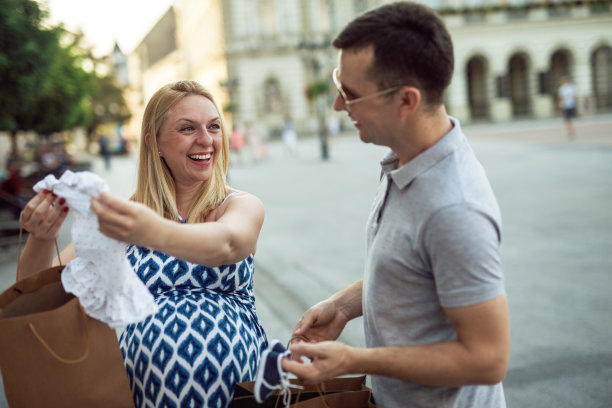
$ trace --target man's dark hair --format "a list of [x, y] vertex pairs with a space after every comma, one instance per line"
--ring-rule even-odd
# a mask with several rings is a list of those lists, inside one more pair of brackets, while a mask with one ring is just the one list
[[341, 50], [350, 49], [358, 49], [373, 46], [374, 56], [372, 64], [367, 74], [381, 89], [402, 85], [414, 86], [420, 89], [427, 104], [442, 104], [444, 91], [451, 81], [454, 65], [452, 40], [443, 22], [434, 11], [423, 5], [408, 1], [387, 4], [362, 14], [347, 25], [332, 42], [334, 47]]

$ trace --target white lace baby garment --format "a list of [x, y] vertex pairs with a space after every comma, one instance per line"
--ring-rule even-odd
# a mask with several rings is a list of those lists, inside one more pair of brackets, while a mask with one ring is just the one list
[[62, 283], [65, 290], [77, 296], [87, 314], [106, 323], [111, 327], [116, 328], [140, 321], [159, 310], [152, 295], [143, 283], [133, 271], [125, 256], [126, 250], [125, 244], [102, 234], [99, 230], [97, 217], [90, 208], [91, 199], [108, 190], [108, 186], [104, 180], [95, 174], [87, 171], [74, 173], [68, 170], [58, 179], [52, 175], [48, 175], [33, 187], [34, 191], [39, 192], [45, 189], [52, 191], [58, 196], [64, 198], [73, 215], [72, 237], [77, 257], [67, 264], [61, 275]]

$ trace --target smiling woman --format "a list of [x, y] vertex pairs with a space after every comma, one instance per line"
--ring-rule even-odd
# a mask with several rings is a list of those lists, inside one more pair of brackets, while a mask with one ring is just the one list
[[[251, 194], [233, 189], [225, 183], [229, 153], [224, 119], [211, 94], [195, 81], [180, 81], [163, 87], [153, 95], [144, 112], [137, 189], [130, 202], [106, 193], [91, 201], [91, 208], [97, 214], [100, 231], [107, 236], [128, 243], [126, 257], [135, 272], [154, 296], [160, 311], [138, 323], [128, 325], [121, 336], [120, 344], [136, 406], [206, 406], [225, 407], [230, 405], [236, 382], [254, 380], [261, 354], [267, 345], [266, 335], [255, 312], [253, 289], [254, 255], [264, 216], [264, 210], [260, 200]], [[65, 217], [58, 217], [52, 204], [56, 198], [41, 193], [28, 204], [22, 215], [23, 224], [30, 234], [21, 262], [22, 277], [50, 265], [54, 242]], [[60, 254], [65, 264], [76, 256], [72, 244]]]

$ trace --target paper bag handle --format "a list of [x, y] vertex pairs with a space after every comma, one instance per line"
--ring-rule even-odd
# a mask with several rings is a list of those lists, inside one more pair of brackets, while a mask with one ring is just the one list
[[86, 335], [86, 346], [84, 354], [80, 357], [76, 359], [72, 360], [67, 359], [63, 358], [56, 353], [41, 336], [36, 329], [33, 323], [29, 321], [28, 325], [30, 329], [35, 337], [47, 351], [54, 358], [62, 363], [67, 364], [74, 364], [79, 363], [83, 361], [87, 358], [90, 351], [90, 340], [89, 331], [87, 325], [87, 317], [81, 305], [78, 304], [79, 309], [83, 318], [83, 324], [85, 329]]
[[[319, 384], [314, 384], [321, 400], [326, 408], [330, 408], [325, 397], [326, 392], [325, 387], [324, 381]], [[307, 342], [310, 340], [305, 336], [300, 336], [294, 336], [288, 341], [287, 346], [287, 350], [290, 346], [294, 340], [301, 340]], [[299, 388], [294, 404], [298, 403], [300, 399], [302, 390]], [[274, 408], [278, 408], [278, 406], [280, 399], [281, 395], [279, 392]]]

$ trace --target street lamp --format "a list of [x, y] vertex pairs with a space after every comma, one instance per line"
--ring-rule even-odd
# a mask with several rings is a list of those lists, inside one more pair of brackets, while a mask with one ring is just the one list
[[306, 95], [309, 100], [314, 102], [315, 112], [318, 126], [318, 130], [321, 146], [321, 159], [326, 161], [329, 157], [328, 136], [325, 121], [326, 100], [323, 96], [327, 95], [330, 88], [329, 79], [321, 78], [321, 65], [317, 57], [317, 51], [330, 49], [331, 42], [327, 37], [320, 42], [316, 42], [303, 40], [297, 46], [298, 49], [304, 51], [303, 59], [309, 69], [312, 79], [309, 83], [306, 90]]

